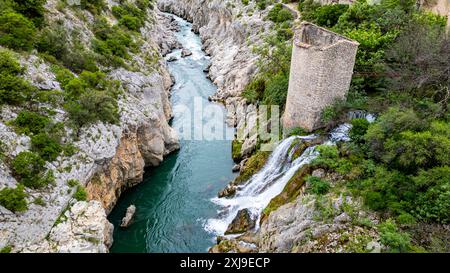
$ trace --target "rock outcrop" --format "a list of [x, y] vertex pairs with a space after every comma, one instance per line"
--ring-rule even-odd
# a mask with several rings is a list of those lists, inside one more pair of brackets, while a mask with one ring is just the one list
[[61, 216], [60, 222], [54, 226], [49, 234], [48, 239], [40, 242], [40, 243], [25, 247], [21, 252], [42, 253], [56, 252], [63, 253], [107, 253], [113, 242], [113, 225], [107, 220], [105, 211], [100, 203], [96, 201], [85, 202], [85, 201], [75, 203], [68, 211], [67, 209]]
[[230, 224], [225, 232], [225, 234], [233, 234], [242, 233], [250, 230], [254, 228], [256, 220], [252, 216], [248, 209], [243, 209], [239, 211], [238, 212], [236, 216]]
[[126, 213], [126, 214], [122, 220], [120, 225], [122, 228], [126, 228], [126, 227], [130, 226], [133, 221], [134, 216], [136, 212], [136, 207], [133, 205], [131, 205], [127, 208]]

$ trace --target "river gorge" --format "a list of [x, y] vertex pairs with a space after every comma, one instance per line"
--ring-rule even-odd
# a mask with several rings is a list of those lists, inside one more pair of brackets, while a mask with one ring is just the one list
[[[214, 105], [223, 109], [219, 112], [225, 113], [224, 106], [208, 101], [208, 97], [214, 94], [217, 88], [208, 78], [203, 70], [209, 66], [209, 59], [203, 51], [200, 37], [192, 31], [192, 24], [174, 15], [180, 28], [176, 35], [183, 48], [191, 51], [193, 55], [182, 58], [180, 48], [165, 56], [167, 60], [174, 56], [176, 60], [168, 63], [170, 73], [174, 76], [175, 84], [172, 88], [172, 95], [171, 100], [175, 115], [171, 125], [176, 129], [185, 123], [192, 127], [192, 135], [200, 133], [205, 124], [220, 124], [223, 128], [223, 133], [219, 140], [193, 140], [181, 139], [179, 151], [167, 157], [161, 166], [147, 170], [142, 183], [136, 187], [124, 193], [111, 213], [109, 218], [115, 226], [114, 243], [110, 252], [205, 252], [214, 242], [214, 235], [205, 231], [204, 225], [208, 218], [216, 217], [217, 207], [209, 200], [235, 176], [232, 172], [233, 162], [231, 155], [231, 139], [226, 139], [227, 135], [233, 137], [234, 129], [226, 125], [224, 115], [207, 116], [201, 112], [202, 118], [198, 123], [191, 122], [196, 114], [194, 110]], [[119, 225], [126, 209], [130, 204], [134, 204], [137, 209], [134, 223], [128, 229], [121, 229]], [[177, 111], [181, 106], [185, 106], [191, 111]]]

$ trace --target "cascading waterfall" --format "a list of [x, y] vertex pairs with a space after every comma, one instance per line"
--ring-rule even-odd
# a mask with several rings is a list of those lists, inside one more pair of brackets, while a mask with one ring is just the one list
[[[209, 219], [204, 226], [206, 230], [217, 235], [223, 235], [232, 221], [236, 216], [239, 210], [248, 209], [254, 219], [256, 219], [256, 225], [255, 229], [259, 229], [259, 222], [262, 211], [274, 197], [281, 193], [283, 189], [288, 182], [301, 167], [311, 162], [318, 154], [315, 146], [308, 147], [298, 158], [292, 160], [295, 148], [290, 149], [294, 140], [299, 139], [304, 141], [311, 140], [318, 136], [313, 135], [308, 136], [292, 136], [282, 141], [272, 153], [264, 167], [249, 179], [245, 184], [238, 186], [236, 194], [231, 198], [213, 198], [212, 202], [220, 206], [219, 217], [214, 219]], [[340, 125], [330, 132], [328, 140], [322, 143], [326, 145], [333, 145], [337, 142], [342, 141], [350, 141], [349, 132], [352, 126], [348, 122]], [[366, 118], [369, 122], [373, 122], [376, 118], [371, 114], [360, 112], [357, 113], [349, 112], [349, 118]]]
[[280, 193], [288, 182], [299, 168], [308, 163], [318, 155], [314, 146], [307, 148], [300, 157], [292, 160], [293, 153], [289, 149], [295, 139], [310, 140], [317, 136], [312, 135], [310, 136], [292, 136], [282, 141], [272, 153], [263, 169], [257, 173], [244, 184], [238, 188], [238, 190], [233, 198], [214, 198], [211, 200], [222, 208], [219, 212], [220, 218], [208, 220], [204, 228], [218, 235], [223, 235], [229, 224], [234, 218], [239, 210], [244, 209], [248, 209], [252, 216], [257, 219], [256, 224], [258, 229], [259, 218], [263, 209], [269, 204], [270, 200]]

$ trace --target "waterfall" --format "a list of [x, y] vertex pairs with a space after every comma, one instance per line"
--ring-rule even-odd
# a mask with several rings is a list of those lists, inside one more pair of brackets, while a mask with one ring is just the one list
[[208, 220], [205, 225], [205, 229], [215, 234], [220, 235], [224, 234], [229, 224], [234, 218], [239, 210], [244, 209], [248, 209], [253, 217], [257, 219], [256, 223], [259, 225], [259, 220], [262, 210], [269, 204], [270, 200], [282, 192], [283, 188], [296, 172], [299, 168], [308, 163], [318, 155], [314, 146], [308, 148], [296, 159], [292, 161], [292, 153], [289, 153], [289, 149], [295, 139], [309, 140], [315, 138], [315, 134], [310, 136], [292, 136], [284, 140], [278, 145], [269, 158], [263, 169], [254, 175], [243, 185], [239, 187], [234, 197], [230, 198], [213, 198], [212, 201], [221, 207], [219, 214], [219, 218]]
[[[236, 216], [238, 211], [244, 209], [248, 209], [253, 218], [257, 220], [255, 229], [259, 229], [259, 221], [262, 212], [273, 198], [280, 194], [288, 182], [301, 167], [311, 162], [318, 154], [314, 146], [308, 147], [297, 159], [291, 160], [296, 148], [290, 149], [294, 140], [299, 139], [304, 141], [313, 139], [317, 137], [316, 135], [311, 135], [307, 136], [292, 136], [285, 139], [277, 146], [262, 169], [251, 177], [245, 184], [238, 186], [236, 194], [230, 198], [213, 198], [212, 202], [220, 206], [219, 217], [207, 220], [205, 226], [206, 230], [217, 235], [223, 235], [232, 221]], [[333, 145], [337, 142], [350, 140], [349, 136], [349, 132], [352, 126], [348, 122], [340, 125], [331, 131], [328, 138], [323, 144], [328, 145]], [[356, 118], [365, 118], [372, 123], [375, 119], [374, 115], [361, 112], [356, 113], [349, 113], [349, 119]]]

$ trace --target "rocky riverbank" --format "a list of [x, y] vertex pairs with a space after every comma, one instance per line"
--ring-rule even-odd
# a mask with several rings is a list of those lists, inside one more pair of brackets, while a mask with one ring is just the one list
[[[119, 99], [120, 122], [116, 126], [99, 122], [90, 126], [82, 128], [73, 144], [78, 152], [71, 156], [59, 156], [56, 161], [47, 163], [46, 167], [54, 172], [55, 184], [42, 189], [36, 190], [27, 188], [28, 211], [14, 213], [0, 206], [0, 249], [7, 247], [14, 252], [107, 252], [112, 243], [112, 226], [105, 217], [124, 190], [142, 181], [145, 166], [158, 166], [166, 155], [179, 148], [178, 136], [168, 123], [172, 116], [169, 94], [172, 81], [161, 56], [179, 45], [170, 30], [174, 27], [170, 19], [157, 10], [148, 8], [147, 13], [147, 20], [140, 30], [140, 49], [131, 55], [129, 68], [119, 68], [111, 70], [108, 74], [109, 79], [119, 81], [123, 92]], [[49, 22], [62, 22], [65, 28], [71, 32], [76, 30], [82, 42], [88, 45], [93, 38], [93, 29], [94, 17], [86, 10], [81, 11], [82, 16], [70, 7], [62, 8], [58, 6], [58, 1], [51, 0], [46, 3], [46, 16]], [[35, 86], [42, 90], [62, 90], [49, 63], [32, 52], [29, 56], [20, 56], [21, 64], [26, 68], [25, 77]], [[16, 133], [9, 124], [21, 109], [17, 107], [3, 106], [0, 117], [0, 139], [6, 148], [5, 157], [14, 156], [20, 152], [31, 148], [30, 137]], [[0, 188], [19, 185], [7, 164], [0, 162]], [[78, 202], [73, 196], [76, 189], [67, 181], [77, 181], [80, 187], [85, 187], [89, 202]], [[119, 4], [114, 1], [108, 1], [108, 6], [101, 15], [113, 22], [116, 20], [111, 13], [111, 7]], [[67, 115], [63, 109], [52, 109], [56, 112], [55, 119], [60, 122], [67, 121]], [[64, 128], [69, 133], [71, 128]]]

